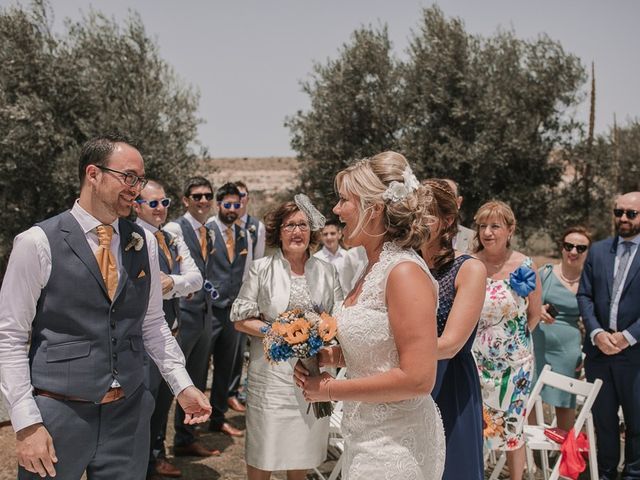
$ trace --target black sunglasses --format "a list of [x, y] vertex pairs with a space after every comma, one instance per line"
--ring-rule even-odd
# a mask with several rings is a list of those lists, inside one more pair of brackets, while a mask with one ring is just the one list
[[167, 198], [164, 198], [160, 200], [153, 200], [149, 201], [141, 199], [136, 200], [137, 204], [142, 204], [146, 203], [148, 204], [150, 208], [157, 208], [159, 204], [163, 206], [164, 208], [168, 208], [169, 207], [171, 203], [171, 199]]
[[220, 296], [219, 292], [217, 290], [214, 286], [209, 280], [205, 280], [203, 286], [204, 290], [209, 293], [212, 300], [217, 300]]
[[245, 192], [240, 192], [239, 195], [241, 199], [247, 196], [247, 193]]
[[189, 197], [191, 197], [194, 201], [198, 202], [199, 201], [204, 197], [207, 201], [211, 201], [213, 198], [213, 193], [197, 193], [193, 194], [190, 194]]
[[566, 252], [570, 252], [575, 248], [578, 254], [582, 254], [583, 253], [588, 249], [588, 245], [581, 244], [575, 244], [568, 242], [563, 242], [562, 246], [563, 248]]
[[240, 209], [241, 207], [241, 203], [229, 202], [219, 202], [218, 201], [219, 205], [221, 205], [226, 209], [231, 209], [232, 207], [235, 209]]
[[621, 218], [623, 214], [627, 214], [626, 215], [629, 220], [632, 220], [636, 218], [640, 212], [636, 210], [622, 209], [614, 209], [613, 212], [615, 217], [617, 218]]

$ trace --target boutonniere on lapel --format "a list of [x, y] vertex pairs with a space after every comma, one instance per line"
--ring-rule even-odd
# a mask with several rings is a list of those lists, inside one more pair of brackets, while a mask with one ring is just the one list
[[253, 224], [252, 224], [246, 229], [252, 234], [254, 234], [256, 231], [256, 226]]
[[176, 246], [176, 236], [170, 233], [168, 235], [169, 238], [168, 247], [172, 247]]
[[246, 234], [245, 235], [245, 231], [244, 229], [240, 229], [240, 230], [239, 234], [241, 238], [244, 238]]
[[[214, 245], [216, 237], [215, 233], [213, 229], [209, 229], [208, 232], [210, 240], [212, 245]], [[213, 254], [215, 253], [215, 248], [212, 248], [210, 252], [208, 253]]]
[[133, 247], [136, 252], [141, 250], [144, 244], [144, 240], [142, 236], [136, 232], [132, 232], [129, 238], [129, 240], [125, 248], [125, 252], [130, 250]]

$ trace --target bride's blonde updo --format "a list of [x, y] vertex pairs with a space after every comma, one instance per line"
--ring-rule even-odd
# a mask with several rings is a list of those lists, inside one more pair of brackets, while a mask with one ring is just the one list
[[436, 220], [429, 213], [433, 198], [430, 187], [418, 184], [410, 191], [394, 198], [384, 195], [392, 182], [405, 184], [405, 170], [410, 166], [404, 156], [391, 150], [359, 161], [338, 173], [335, 181], [336, 189], [359, 198], [359, 222], [354, 230], [354, 234], [362, 229], [366, 233], [366, 224], [370, 217], [366, 215], [367, 209], [379, 203], [384, 206], [385, 241], [394, 241], [403, 248], [419, 248], [430, 236], [430, 226]]

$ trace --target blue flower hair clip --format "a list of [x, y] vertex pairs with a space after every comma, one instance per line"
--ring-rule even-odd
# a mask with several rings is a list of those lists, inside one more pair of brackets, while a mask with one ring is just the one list
[[536, 287], [536, 272], [528, 266], [521, 266], [510, 274], [510, 279], [509, 284], [516, 294], [522, 297], [527, 297]]

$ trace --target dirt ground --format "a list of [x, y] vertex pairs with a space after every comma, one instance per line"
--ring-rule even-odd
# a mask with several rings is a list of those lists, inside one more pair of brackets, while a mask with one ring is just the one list
[[[171, 461], [183, 471], [182, 478], [186, 480], [238, 480], [246, 478], [244, 459], [244, 438], [232, 438], [220, 433], [208, 432], [206, 423], [203, 428], [199, 430], [201, 442], [207, 447], [220, 450], [222, 452], [221, 456], [202, 459], [194, 457], [184, 457], [172, 458], [171, 446], [173, 439], [173, 428], [168, 432], [169, 452]], [[15, 444], [15, 434], [10, 426], [0, 427], [0, 480], [15, 480], [17, 473], [17, 465], [14, 454]], [[230, 411], [229, 422], [235, 426], [244, 430], [245, 426], [245, 415]], [[330, 459], [320, 467], [320, 471], [328, 474], [332, 470], [335, 460]], [[282, 473], [277, 473], [271, 477], [278, 480], [283, 480], [287, 477]], [[317, 475], [309, 474], [308, 479], [317, 479]], [[173, 409], [169, 417], [173, 419]]]

